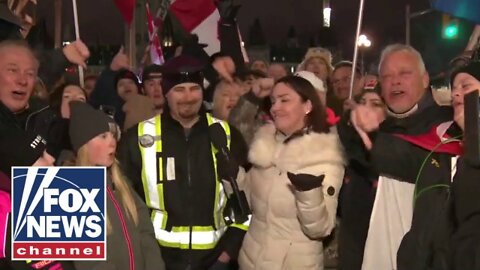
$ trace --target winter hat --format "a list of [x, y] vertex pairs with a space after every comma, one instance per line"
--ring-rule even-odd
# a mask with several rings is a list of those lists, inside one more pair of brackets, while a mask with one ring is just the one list
[[159, 78], [161, 79], [162, 77], [163, 71], [163, 67], [159, 65], [155, 64], [152, 64], [144, 68], [142, 75], [142, 83], [150, 79]]
[[47, 145], [46, 140], [39, 135], [28, 133], [22, 130], [11, 130], [2, 134], [0, 140], [0, 171], [10, 176], [12, 166], [31, 166], [42, 156]]
[[317, 77], [314, 73], [307, 71], [299, 71], [294, 74], [294, 75], [305, 79], [311, 83], [314, 87], [316, 91], [321, 92], [326, 92], [327, 90], [324, 86], [323, 81]]
[[480, 62], [470, 62], [470, 63], [453, 71], [450, 78], [450, 84], [452, 85], [455, 78], [459, 73], [466, 73], [472, 76], [479, 81], [480, 81]]
[[298, 70], [305, 70], [306, 63], [311, 59], [314, 58], [319, 58], [323, 61], [327, 68], [329, 72], [330, 73], [333, 69], [331, 64], [332, 62], [332, 56], [331, 52], [327, 49], [320, 47], [312, 47], [314, 48], [309, 48], [306, 53], [304, 59], [299, 65], [297, 69]]
[[120, 69], [116, 74], [114, 82], [115, 89], [117, 86], [118, 82], [122, 79], [131, 79], [136, 85], [140, 92], [141, 86], [137, 76], [131, 71], [127, 69]]
[[85, 102], [74, 101], [70, 102], [71, 113], [69, 131], [71, 141], [74, 151], [77, 152], [79, 148], [98, 135], [108, 131], [112, 130], [112, 127], [116, 127], [114, 120], [103, 112], [95, 109]]
[[164, 95], [166, 95], [170, 89], [179, 84], [188, 82], [192, 83], [196, 83], [202, 87], [204, 78], [202, 70], [203, 70], [203, 66], [200, 61], [190, 56], [185, 55], [181, 55], [171, 59], [164, 64], [163, 68], [164, 70], [162, 82], [162, 90]]
[[[347, 67], [352, 68], [353, 66], [353, 62], [346, 60], [342, 60], [334, 65], [333, 71], [337, 71], [336, 70], [343, 67]], [[356, 72], [360, 74], [361, 74], [361, 71], [358, 65], [355, 68]]]

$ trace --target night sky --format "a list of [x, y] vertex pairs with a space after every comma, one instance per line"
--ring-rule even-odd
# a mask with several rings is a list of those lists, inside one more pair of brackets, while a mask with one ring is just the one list
[[[285, 44], [287, 33], [290, 26], [294, 27], [299, 38], [301, 46], [308, 46], [311, 36], [317, 36], [322, 26], [322, 0], [238, 0], [242, 7], [238, 16], [239, 23], [244, 40], [248, 40], [249, 29], [255, 18], [259, 18], [267, 40], [271, 45], [280, 45]], [[366, 57], [376, 58], [381, 48], [390, 43], [397, 42], [404, 42], [405, 34], [405, 4], [410, 3], [412, 12], [429, 9], [429, 0], [365, 0], [365, 7], [363, 32], [370, 36], [373, 46]], [[120, 14], [116, 9], [112, 0], [77, 0], [80, 23], [81, 38], [89, 44], [113, 44], [117, 45], [123, 43], [124, 28]], [[348, 58], [353, 54], [353, 44], [358, 12], [359, 0], [329, 0], [332, 7], [332, 28], [336, 41], [344, 56]], [[38, 18], [46, 18], [48, 30], [53, 33], [53, 0], [43, 0], [39, 2]], [[73, 15], [70, 1], [63, 1], [64, 5], [63, 19], [65, 24], [69, 25], [73, 30]], [[70, 31], [72, 38], [75, 32]]]
[[[248, 30], [255, 18], [259, 18], [268, 41], [274, 44], [280, 44], [285, 40], [289, 26], [294, 26], [302, 44], [307, 45], [310, 37], [316, 34], [322, 26], [322, 0], [243, 0], [238, 1], [242, 6], [238, 18], [244, 38], [248, 35]], [[95, 42], [119, 44], [123, 41], [123, 27], [121, 18], [113, 3], [113, 0], [77, 0], [81, 35], [88, 42]], [[412, 2], [412, 10], [419, 10], [428, 6], [428, 0], [365, 0], [364, 31], [369, 33], [377, 39], [385, 40], [390, 36], [395, 39], [403, 38], [404, 32], [404, 9], [406, 2]], [[355, 31], [359, 1], [353, 0], [331, 0], [332, 11], [332, 28], [336, 33], [340, 44], [350, 43], [353, 39], [353, 35]], [[53, 0], [41, 0], [39, 4], [38, 17], [46, 18], [49, 29], [53, 29]], [[65, 24], [73, 25], [73, 18], [71, 6], [71, 1], [63, 1], [64, 9], [63, 19]]]

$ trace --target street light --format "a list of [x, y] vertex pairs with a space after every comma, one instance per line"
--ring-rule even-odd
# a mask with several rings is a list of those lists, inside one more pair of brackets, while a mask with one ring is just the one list
[[371, 46], [371, 42], [366, 35], [363, 34], [359, 36], [358, 41], [358, 46], [361, 47], [367, 47], [367, 48]]
[[361, 69], [362, 77], [365, 73], [364, 56], [364, 51], [372, 45], [372, 43], [365, 34], [363, 34], [358, 37], [357, 45], [359, 48], [361, 56]]
[[323, 0], [323, 26], [328, 28], [329, 27], [330, 27], [331, 18], [331, 14], [332, 10], [330, 6], [330, 1], [328, 0]]

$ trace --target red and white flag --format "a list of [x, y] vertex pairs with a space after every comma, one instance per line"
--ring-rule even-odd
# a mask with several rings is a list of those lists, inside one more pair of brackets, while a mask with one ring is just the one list
[[220, 42], [218, 32], [218, 23], [220, 19], [220, 15], [213, 1], [214, 0], [172, 0], [170, 7], [170, 12], [174, 14], [177, 19], [186, 31], [190, 33], [197, 34], [199, 39], [199, 43], [203, 43], [209, 45], [204, 50], [210, 55], [220, 51]]
[[158, 33], [157, 28], [155, 25], [153, 17], [152, 17], [148, 3], [146, 3], [146, 13], [148, 29], [149, 37], [150, 53], [151, 61], [153, 64], [162, 65], [164, 62], [164, 58], [159, 37], [158, 38]]
[[133, 14], [135, 7], [135, 0], [114, 0], [114, 1], [122, 16], [125, 21], [129, 25], [130, 25], [133, 19]]

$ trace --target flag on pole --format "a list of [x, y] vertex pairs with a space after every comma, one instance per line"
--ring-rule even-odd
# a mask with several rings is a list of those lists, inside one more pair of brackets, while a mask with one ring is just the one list
[[456, 17], [463, 18], [474, 22], [480, 25], [480, 1], [478, 0], [433, 0], [432, 3], [433, 8], [452, 15]]
[[135, 0], [114, 0], [114, 1], [122, 16], [125, 21], [128, 25], [130, 25], [133, 19], [133, 14], [135, 7]]
[[186, 32], [198, 35], [199, 43], [203, 43], [208, 45], [204, 50], [210, 55], [220, 51], [220, 42], [218, 36], [218, 23], [220, 19], [220, 15], [213, 1], [214, 0], [174, 0], [170, 6], [170, 12], [175, 16]]
[[164, 62], [164, 58], [159, 37], [158, 38], [158, 33], [157, 28], [155, 25], [153, 17], [152, 17], [148, 3], [146, 3], [146, 13], [148, 28], [149, 37], [150, 53], [151, 61], [153, 64], [162, 65]]
[[241, 51], [242, 53], [243, 59], [245, 63], [249, 63], [250, 62], [249, 59], [247, 52], [245, 48], [242, 36], [239, 28], [237, 24], [237, 30], [239, 38]]

